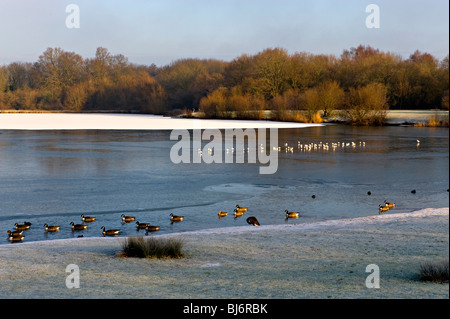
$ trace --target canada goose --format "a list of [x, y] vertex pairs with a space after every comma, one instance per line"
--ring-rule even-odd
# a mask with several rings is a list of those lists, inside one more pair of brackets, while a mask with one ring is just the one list
[[60, 226], [48, 226], [48, 224], [46, 224], [44, 225], [45, 229], [45, 232], [59, 232], [60, 230]]
[[228, 214], [228, 212], [224, 212], [219, 210], [218, 212], [218, 216], [221, 217], [227, 216]]
[[236, 205], [236, 209], [239, 210], [243, 210], [241, 211], [246, 212], [248, 209], [245, 207], [241, 207], [238, 205]]
[[170, 220], [173, 222], [178, 222], [183, 221], [184, 217], [185, 216], [177, 216], [172, 214], [174, 213], [171, 213], [170, 216]]
[[384, 203], [386, 204], [384, 205], [390, 208], [394, 208], [395, 207], [395, 203], [390, 203], [385, 200]]
[[77, 230], [85, 230], [87, 229], [87, 225], [81, 224], [74, 224], [74, 222], [71, 222], [70, 225], [72, 225], [72, 231]]
[[108, 236], [119, 236], [120, 230], [115, 229], [107, 230], [106, 231], [105, 226], [102, 226], [101, 229], [103, 230], [102, 235], [103, 233], [103, 237]]
[[148, 232], [154, 232], [159, 231], [160, 227], [159, 226], [149, 225], [144, 229], [146, 230], [146, 234], [148, 234]]
[[9, 241], [13, 243], [16, 242], [20, 242], [24, 240], [25, 236], [21, 235], [16, 235], [18, 236], [9, 236]]
[[285, 210], [286, 216], [286, 218], [298, 218], [300, 214], [299, 212], [290, 212], [287, 210]]
[[128, 223], [135, 220], [135, 217], [133, 216], [126, 216], [123, 214], [121, 215], [122, 219], [122, 223]]
[[31, 227], [29, 225], [21, 224], [21, 225], [17, 223], [15, 223], [15, 226], [16, 230], [27, 230]]
[[379, 205], [379, 214], [382, 214], [380, 213], [389, 211], [389, 207], [387, 206], [385, 206]]
[[147, 223], [140, 223], [138, 220], [136, 223], [138, 231], [140, 229], [144, 229], [151, 224]]
[[94, 217], [86, 216], [83, 214], [80, 216], [82, 217], [82, 221], [85, 222], [94, 222], [96, 218]]
[[260, 226], [260, 224], [256, 218], [252, 216], [250, 217], [249, 217], [246, 219], [247, 223], [252, 225], [255, 226]]
[[243, 216], [244, 212], [245, 211], [241, 210], [235, 209], [234, 212], [234, 217], [237, 218]]
[[14, 236], [18, 236], [23, 234], [23, 231], [22, 230], [18, 230], [14, 231], [8, 230], [7, 233], [8, 237]]

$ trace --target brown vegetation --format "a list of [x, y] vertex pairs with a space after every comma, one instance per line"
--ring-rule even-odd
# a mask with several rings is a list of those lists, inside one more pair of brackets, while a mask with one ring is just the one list
[[182, 59], [162, 67], [132, 65], [124, 55], [113, 55], [104, 48], [98, 48], [94, 58], [84, 59], [78, 54], [57, 48], [48, 48], [35, 63], [13, 63], [0, 67], [0, 109], [69, 111], [76, 112], [103, 110], [163, 114], [178, 110], [189, 110], [186, 116], [192, 116], [191, 110], [200, 110], [206, 117], [225, 118], [263, 119], [268, 109], [272, 119], [287, 121], [299, 121], [314, 122], [330, 119], [335, 115], [341, 115], [350, 123], [358, 125], [378, 125], [384, 122], [387, 109], [424, 109], [439, 108], [448, 110], [449, 82], [448, 56], [440, 62], [430, 54], [416, 51], [407, 60], [389, 52], [382, 52], [369, 46], [360, 46], [343, 52], [342, 56], [308, 54], [303, 52], [290, 54], [282, 48], [268, 49], [254, 55], [245, 54], [229, 62], [214, 60]]
[[420, 264], [420, 280], [424, 281], [428, 281], [436, 283], [440, 283], [447, 282], [448, 284], [449, 276], [449, 262], [447, 259], [446, 261], [428, 262]]
[[433, 114], [426, 122], [419, 122], [415, 124], [414, 125], [414, 126], [419, 127], [449, 127], [449, 116], [441, 116], [437, 114]]
[[151, 238], [137, 237], [129, 237], [123, 241], [122, 246], [122, 251], [120, 254], [121, 257], [128, 257], [151, 258], [182, 258], [184, 255], [182, 251], [183, 243], [182, 239], [176, 238], [158, 238], [160, 239], [149, 237]]

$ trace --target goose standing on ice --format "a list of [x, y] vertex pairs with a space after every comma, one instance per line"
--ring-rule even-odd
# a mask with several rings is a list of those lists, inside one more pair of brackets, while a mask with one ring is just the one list
[[72, 225], [72, 231], [79, 230], [85, 230], [87, 229], [87, 225], [81, 224], [74, 224], [74, 222], [71, 222], [70, 225]]
[[387, 206], [385, 206], [379, 205], [379, 214], [383, 214], [381, 213], [389, 211], [390, 208]]
[[173, 215], [173, 213], [170, 214], [170, 219], [172, 223], [175, 222], [179, 222], [183, 221], [184, 217], [185, 216], [179, 216]]
[[114, 236], [119, 236], [120, 231], [116, 229], [112, 229], [108, 230], [105, 229], [105, 226], [103, 226], [101, 227], [102, 231], [103, 237], [107, 236], [116, 237]]
[[395, 203], [392, 203], [388, 202], [385, 200], [384, 202], [386, 207], [393, 208], [395, 207]]
[[123, 214], [121, 215], [122, 219], [122, 224], [129, 223], [133, 221], [135, 221], [135, 217], [133, 216], [126, 216]]
[[241, 210], [235, 209], [234, 212], [234, 218], [236, 219], [243, 216], [244, 212], [245, 211]]
[[257, 221], [256, 217], [250, 216], [252, 217], [248, 217], [246, 220], [248, 224], [255, 226], [260, 226], [260, 224], [258, 220]]
[[285, 210], [286, 215], [286, 219], [291, 218], [299, 218], [300, 214], [299, 212], [290, 212], [287, 210]]
[[95, 221], [95, 217], [87, 216], [86, 217], [83, 213], [81, 216], [82, 217], [82, 221], [85, 222], [93, 222]]
[[26, 230], [30, 229], [30, 225], [25, 224], [21, 224], [15, 223], [15, 226], [16, 230]]
[[45, 228], [45, 232], [59, 232], [60, 230], [60, 226], [50, 226], [47, 224], [44, 225]]
[[219, 210], [218, 213], [218, 217], [219, 219], [228, 215], [228, 212], [224, 212]]

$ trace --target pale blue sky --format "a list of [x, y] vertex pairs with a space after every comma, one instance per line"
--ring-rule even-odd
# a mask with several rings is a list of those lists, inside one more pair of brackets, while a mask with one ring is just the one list
[[[311, 1], [295, 0], [97, 0], [0, 0], [0, 64], [16, 61], [36, 61], [41, 53], [48, 47], [59, 47], [68, 51], [74, 51], [85, 57], [93, 56], [98, 45], [105, 47], [114, 54], [122, 53], [135, 63], [164, 65], [179, 58], [216, 58], [228, 61], [244, 53], [253, 54], [270, 47], [283, 47], [291, 53], [299, 51], [340, 55], [342, 51], [361, 44], [370, 45], [381, 50], [394, 52], [406, 57], [417, 49], [428, 52], [441, 59], [447, 55], [449, 50], [449, 1], [445, 0], [318, 0]], [[371, 3], [379, 5], [381, 13], [381, 29], [367, 29], [365, 23], [367, 15], [364, 8]], [[77, 29], [68, 29], [65, 24], [66, 16], [65, 7], [71, 3], [79, 5], [81, 27]]]

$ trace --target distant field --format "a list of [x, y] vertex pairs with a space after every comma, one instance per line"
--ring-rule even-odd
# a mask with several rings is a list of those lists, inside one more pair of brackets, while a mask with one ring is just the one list
[[442, 116], [449, 116], [449, 111], [433, 110], [388, 110], [387, 121], [390, 123], [414, 122], [424, 121], [428, 120], [431, 116], [435, 115]]

